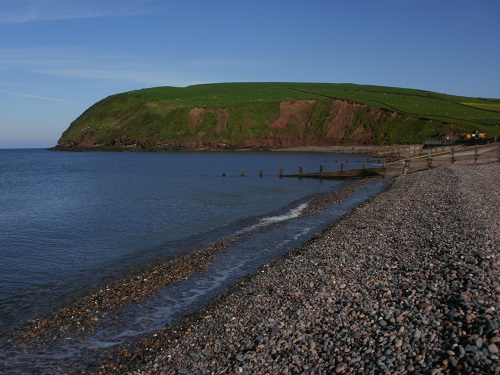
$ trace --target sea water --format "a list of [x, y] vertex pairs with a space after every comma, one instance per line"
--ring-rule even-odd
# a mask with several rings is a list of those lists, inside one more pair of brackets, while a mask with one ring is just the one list
[[[279, 178], [280, 167], [287, 174], [298, 173], [300, 166], [306, 172], [318, 171], [321, 164], [325, 171], [340, 169], [340, 162], [351, 168], [360, 167], [364, 159], [360, 156], [319, 153], [286, 153], [282, 152], [252, 153], [235, 152], [191, 153], [187, 152], [153, 153], [55, 152], [39, 149], [0, 150], [0, 332], [18, 326], [29, 319], [48, 313], [86, 291], [103, 285], [133, 269], [194, 250], [228, 236], [297, 217], [313, 195], [336, 190], [346, 182], [313, 179]], [[291, 238], [297, 233], [284, 233]], [[308, 234], [299, 241], [307, 240]]]
[[0, 351], [0, 372], [34, 373], [66, 368], [86, 373], [88, 364], [95, 366], [102, 350], [131, 342], [178, 321], [185, 315], [198, 310], [238, 280], [310, 239], [314, 234], [380, 190], [384, 182], [372, 182], [361, 185], [346, 199], [311, 215], [300, 215], [315, 196], [340, 189], [351, 183], [331, 180], [279, 178], [279, 168], [286, 173], [318, 171], [321, 164], [325, 171], [340, 169], [340, 162], [358, 169], [366, 159], [360, 156], [317, 153], [104, 153], [98, 152], [68, 153], [34, 150], [0, 150], [0, 333], [23, 324], [28, 319], [46, 314], [63, 305], [76, 296], [112, 281], [131, 270], [194, 250], [228, 236], [237, 240], [221, 251], [218, 257], [208, 265], [206, 272], [198, 273], [165, 288], [142, 302], [125, 306], [110, 313], [93, 333], [83, 333], [53, 347], [28, 350], [12, 348]]

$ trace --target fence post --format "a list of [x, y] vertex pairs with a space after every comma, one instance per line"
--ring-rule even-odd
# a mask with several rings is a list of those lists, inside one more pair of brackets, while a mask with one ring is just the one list
[[427, 164], [427, 168], [430, 169], [432, 166], [431, 149], [430, 148], [428, 152]]
[[475, 147], [474, 156], [474, 164], [477, 165], [478, 153], [478, 146], [476, 143]]

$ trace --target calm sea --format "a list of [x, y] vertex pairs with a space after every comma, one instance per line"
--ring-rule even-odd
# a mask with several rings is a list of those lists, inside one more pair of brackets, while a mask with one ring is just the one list
[[[102, 285], [130, 270], [168, 257], [185, 253], [229, 235], [294, 219], [313, 195], [338, 189], [344, 182], [309, 179], [279, 178], [279, 169], [283, 167], [284, 173], [297, 173], [301, 165], [305, 172], [318, 170], [321, 163], [327, 171], [338, 169], [341, 161], [350, 167], [360, 166], [364, 159], [360, 156], [313, 153], [151, 153], [53, 152], [40, 149], [0, 150], [0, 331], [18, 326], [28, 319], [47, 313], [85, 291]], [[297, 228], [283, 227], [283, 238], [278, 244], [256, 237], [251, 242], [271, 252], [270, 258], [278, 256], [288, 238], [294, 238], [293, 246], [308, 239], [325, 222], [321, 221], [297, 238]], [[241, 243], [233, 254], [249, 251]], [[236, 258], [225, 262], [242, 262]], [[250, 266], [241, 273], [252, 272]]]

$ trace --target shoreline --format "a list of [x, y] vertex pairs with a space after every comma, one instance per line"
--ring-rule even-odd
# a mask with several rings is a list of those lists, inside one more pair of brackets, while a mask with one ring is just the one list
[[[30, 350], [45, 349], [55, 347], [69, 338], [91, 333], [98, 329], [101, 321], [118, 309], [130, 305], [141, 302], [169, 285], [174, 284], [196, 273], [204, 272], [209, 265], [219, 254], [225, 248], [248, 233], [240, 235], [230, 236], [181, 256], [164, 260], [148, 266], [144, 266], [136, 270], [131, 270], [118, 279], [96, 290], [91, 290], [50, 313], [31, 320], [16, 328], [3, 332], [0, 338], [0, 345], [7, 350], [15, 350], [19, 348]], [[368, 179], [358, 180], [332, 192], [319, 194], [312, 198], [308, 206], [301, 212], [300, 216], [309, 216], [322, 209], [328, 204], [339, 202], [349, 197], [351, 193], [361, 186], [374, 179]]]
[[179, 324], [169, 327], [123, 351], [108, 363], [95, 368], [98, 373], [122, 373], [128, 371], [133, 374], [218, 373], [414, 373], [499, 372], [500, 368], [498, 349], [500, 345], [500, 275], [498, 257], [499, 189], [500, 164], [492, 163], [474, 167], [458, 166], [434, 169], [405, 176], [394, 181], [391, 186], [319, 233], [307, 243], [241, 280], [201, 311], [187, 317]]
[[[498, 184], [499, 162], [474, 167], [460, 166], [433, 169], [390, 180], [391, 186], [321, 231], [305, 244], [241, 280], [200, 311], [184, 318], [180, 323], [166, 328], [129, 346], [102, 351], [100, 360], [87, 365], [92, 373], [202, 373], [320, 373], [379, 372], [466, 371], [468, 366], [481, 370], [500, 371], [497, 351], [500, 346], [499, 319], [499, 302], [500, 282], [497, 259], [498, 247], [494, 233], [498, 234], [499, 196], [494, 184], [478, 189], [483, 181]], [[95, 315], [89, 315], [83, 324], [72, 325], [66, 330], [62, 320], [52, 322], [40, 320], [17, 331], [18, 337], [9, 336], [10, 343], [39, 347], [61, 340], [80, 326], [91, 329]], [[198, 262], [194, 269], [200, 271], [218, 250], [214, 247], [185, 261]], [[143, 274], [138, 282], [122, 288], [123, 293], [141, 298]], [[446, 269], [448, 257], [459, 262], [444, 276], [433, 280], [433, 271]], [[476, 298], [467, 277], [478, 280], [483, 297]], [[323, 199], [340, 199], [350, 191], [348, 187]], [[80, 304], [75, 311], [62, 311], [59, 319], [84, 309]], [[442, 311], [446, 304], [457, 307], [451, 314]], [[406, 247], [406, 259], [402, 259], [397, 249]], [[413, 204], [408, 204], [404, 198], [410, 193]], [[428, 217], [422, 208], [437, 214]], [[488, 195], [494, 200], [483, 207]], [[393, 297], [409, 299], [404, 304]], [[322, 201], [319, 197], [315, 205], [319, 209]], [[466, 250], [463, 261], [458, 252]], [[458, 250], [452, 246], [456, 241], [461, 246]], [[414, 355], [406, 358], [409, 349]], [[397, 274], [403, 269], [408, 275]], [[169, 269], [157, 269], [159, 274]], [[429, 344], [437, 349], [427, 350]], [[418, 278], [420, 272], [427, 278]]]

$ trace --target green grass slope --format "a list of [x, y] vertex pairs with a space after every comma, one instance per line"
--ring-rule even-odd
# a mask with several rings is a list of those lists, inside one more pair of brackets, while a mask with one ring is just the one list
[[[58, 144], [60, 148], [83, 147], [108, 147], [143, 146], [174, 148], [194, 148], [206, 145], [221, 143], [237, 146], [263, 144], [272, 145], [271, 139], [279, 138], [282, 146], [287, 146], [286, 142], [308, 144], [333, 142], [345, 144], [366, 143], [383, 144], [423, 142], [427, 138], [454, 133], [480, 131], [492, 136], [500, 135], [500, 100], [454, 96], [418, 90], [388, 87], [346, 84], [304, 83], [221, 83], [189, 86], [184, 88], [170, 87], [159, 87], [132, 91], [111, 96], [96, 103], [75, 120], [63, 134]], [[328, 138], [333, 126], [334, 102], [338, 106], [339, 100], [353, 104], [349, 114], [349, 123], [341, 138]], [[293, 112], [287, 119], [290, 123], [284, 128], [270, 125], [284, 115], [280, 105], [284, 102], [293, 103], [297, 101], [306, 101], [305, 119], [295, 121]], [[199, 109], [199, 117], [193, 117], [193, 109]]]

